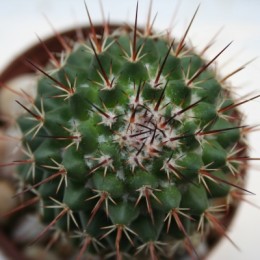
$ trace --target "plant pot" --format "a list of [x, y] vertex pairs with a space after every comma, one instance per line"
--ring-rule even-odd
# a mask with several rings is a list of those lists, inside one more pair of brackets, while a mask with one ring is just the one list
[[[36, 65], [41, 67], [45, 67], [49, 60], [49, 56], [45, 49], [49, 49], [53, 53], [59, 52], [63, 50], [63, 47], [59, 39], [55, 36], [53, 36], [44, 41], [44, 44], [40, 43], [36, 44], [13, 60], [0, 75], [0, 82], [7, 85], [11, 81], [24, 76], [34, 77], [35, 70], [25, 62], [27, 60], [33, 61]], [[8, 228], [3, 228], [4, 232], [0, 232], [0, 248], [4, 250], [8, 257], [9, 256], [18, 259], [16, 255], [19, 255], [21, 260], [22, 258], [20, 251], [22, 247], [26, 247], [26, 245], [22, 245], [16, 246], [17, 242], [13, 242], [10, 235], [12, 232], [11, 227], [13, 223], [7, 223]], [[212, 230], [207, 236], [205, 242], [201, 248], [202, 248], [201, 258], [208, 256], [212, 250], [222, 237], [220, 234]], [[78, 30], [73, 29], [60, 34], [64, 39], [80, 40], [82, 36], [86, 39], [90, 32], [90, 28], [85, 28]], [[230, 224], [235, 215], [238, 205], [238, 204], [234, 205], [231, 205], [227, 215], [226, 215], [224, 219], [223, 223], [227, 228]], [[13, 121], [5, 118], [6, 117], [2, 117], [1, 128], [5, 130], [5, 131], [11, 127]], [[27, 214], [28, 209], [23, 209], [17, 217], [19, 222], [19, 220], [22, 216]], [[103, 32], [103, 26], [96, 26], [95, 29], [97, 33]], [[6, 176], [6, 174], [3, 174], [3, 170], [1, 169], [0, 175]], [[116, 25], [109, 28], [113, 29], [118, 27]], [[15, 181], [13, 181], [13, 185], [16, 185]], [[79, 35], [81, 35], [80, 39], [79, 39]], [[36, 255], [35, 259], [38, 257]]]

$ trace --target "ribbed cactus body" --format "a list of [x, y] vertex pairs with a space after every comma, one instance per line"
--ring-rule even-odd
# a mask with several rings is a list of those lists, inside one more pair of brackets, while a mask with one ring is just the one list
[[[44, 70], [35, 65], [42, 75], [38, 82], [38, 93], [34, 103], [30, 108], [20, 104], [28, 112], [17, 120], [23, 133], [25, 159], [31, 162], [20, 166], [21, 175], [27, 188], [34, 191], [40, 199], [39, 210], [41, 219], [48, 226], [39, 237], [46, 231], [61, 230], [82, 250], [81, 254], [116, 255], [118, 259], [138, 253], [153, 257], [160, 256], [171, 256], [174, 248], [183, 243], [191, 252], [197, 245], [200, 234], [205, 235], [210, 223], [218, 226], [214, 212], [221, 212], [227, 208], [233, 184], [239, 185], [240, 164], [234, 159], [244, 146], [242, 133], [240, 127], [240, 116], [235, 107], [230, 93], [220, 81], [215, 72], [209, 68], [211, 61], [206, 61], [192, 50], [184, 47], [183, 43], [173, 41], [167, 36], [142, 33], [134, 29], [119, 28], [111, 33], [105, 32], [101, 38], [94, 33], [84, 42], [75, 44], [72, 51], [66, 55], [60, 67], [50, 67]], [[223, 204], [219, 203], [221, 197]]]

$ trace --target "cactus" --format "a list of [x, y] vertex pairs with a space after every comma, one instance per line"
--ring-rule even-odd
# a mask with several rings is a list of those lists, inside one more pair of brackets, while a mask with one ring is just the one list
[[199, 245], [214, 229], [228, 238], [221, 220], [243, 192], [248, 192], [244, 187], [245, 162], [247, 162], [245, 137], [250, 128], [243, 126], [241, 113], [236, 108], [249, 100], [234, 100], [223, 79], [209, 66], [228, 48], [229, 43], [209, 61], [184, 44], [186, 37], [197, 11], [180, 41], [173, 40], [168, 34], [162, 35], [153, 32], [151, 23], [143, 30], [138, 29], [138, 4], [133, 27], [123, 26], [112, 30], [106, 22], [101, 36], [97, 33], [87, 10], [91, 26], [89, 36], [85, 41], [74, 42], [72, 46], [62, 40], [66, 50], [61, 61], [47, 49], [51, 62], [44, 70], [31, 60], [26, 61], [41, 74], [35, 100], [27, 93], [22, 94], [29, 105], [17, 101], [25, 113], [16, 120], [21, 130], [24, 159], [16, 161], [22, 188], [16, 196], [23, 196], [25, 201], [20, 208], [33, 205], [45, 227], [33, 242], [40, 240], [47, 236], [51, 242], [60, 240], [63, 235], [78, 249], [77, 258], [96, 256], [118, 259], [145, 257], [150, 259], [180, 257], [186, 250], [192, 257], [199, 257]]

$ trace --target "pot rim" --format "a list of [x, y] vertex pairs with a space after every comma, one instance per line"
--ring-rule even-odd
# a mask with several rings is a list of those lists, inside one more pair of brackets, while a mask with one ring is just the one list
[[[58, 35], [65, 39], [74, 40], [80, 40], [83, 36], [85, 40], [91, 32], [90, 26], [80, 26], [74, 27], [62, 31], [55, 35], [55, 32], [54, 32], [37, 43], [32, 44], [32, 45], [26, 48], [9, 61], [5, 67], [0, 72], [0, 82], [4, 83], [18, 76], [30, 73], [35, 73], [35, 69], [28, 65], [27, 60], [33, 61], [40, 66], [46, 66], [49, 60], [49, 57], [46, 51], [44, 50], [45, 46], [53, 53], [58, 53], [64, 50], [61, 43], [57, 37]], [[104, 31], [104, 24], [98, 24], [94, 26], [97, 33], [100, 33]], [[112, 31], [119, 28], [123, 26], [116, 23], [108, 26]], [[125, 27], [128, 28], [127, 24]]]

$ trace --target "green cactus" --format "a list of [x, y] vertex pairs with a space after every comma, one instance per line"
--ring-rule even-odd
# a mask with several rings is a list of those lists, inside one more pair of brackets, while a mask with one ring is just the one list
[[46, 227], [34, 240], [38, 241], [48, 234], [50, 240], [58, 232], [64, 234], [78, 249], [78, 258], [91, 255], [105, 256], [118, 259], [145, 257], [151, 259], [166, 259], [183, 255], [185, 250], [195, 257], [201, 239], [209, 234], [209, 230], [215, 229], [223, 235], [227, 235], [218, 216], [224, 216], [238, 193], [244, 190], [244, 164], [240, 163], [246, 159], [246, 146], [244, 139], [248, 128], [241, 124], [241, 114], [236, 110], [240, 102], [234, 101], [225, 84], [209, 66], [225, 51], [229, 44], [208, 62], [184, 44], [188, 29], [179, 42], [172, 40], [169, 35], [154, 34], [151, 24], [144, 31], [138, 30], [137, 17], [138, 6], [133, 28], [125, 26], [112, 30], [105, 23], [103, 35], [98, 35], [93, 24], [88, 39], [84, 42], [77, 42], [66, 52], [65, 59], [60, 63], [52, 55], [53, 66], [43, 69], [32, 61], [28, 61], [30, 65], [39, 71], [42, 76], [38, 82], [38, 93], [34, 103], [27, 94], [31, 107], [17, 102], [27, 112], [17, 120], [23, 134], [23, 149], [25, 157], [19, 163], [19, 174], [25, 189], [20, 193], [33, 203], [38, 203], [39, 216]]

